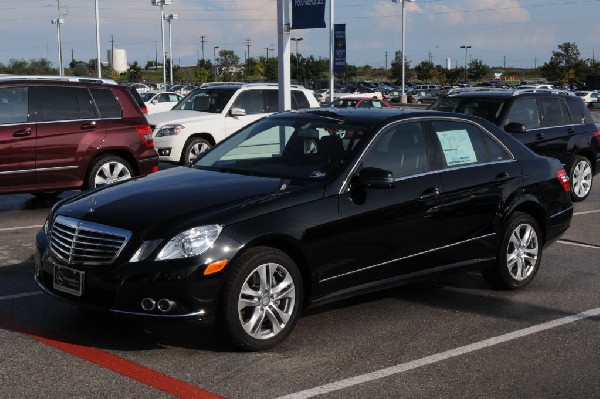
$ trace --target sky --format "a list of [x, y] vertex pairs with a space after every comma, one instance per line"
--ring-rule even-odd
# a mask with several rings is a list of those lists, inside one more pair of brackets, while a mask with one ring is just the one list
[[[465, 65], [465, 59], [477, 59], [492, 67], [531, 68], [545, 64], [562, 43], [569, 42], [577, 44], [583, 59], [600, 58], [600, 0], [418, 0], [405, 3], [406, 21], [405, 54], [412, 67], [426, 60], [445, 66], [449, 57], [453, 67]], [[171, 26], [174, 64], [193, 65], [202, 55], [202, 37], [204, 37], [204, 58], [212, 60], [215, 48], [232, 50], [244, 61], [249, 44], [250, 57], [270, 56], [277, 54], [277, 0], [172, 0], [172, 4], [164, 7], [165, 14], [178, 14]], [[65, 66], [73, 59], [86, 61], [96, 58], [95, 0], [3, 0], [0, 4], [0, 63], [7, 64], [10, 59], [49, 59], [54, 67], [59, 66], [57, 28], [51, 21], [59, 16], [65, 20], [61, 27]], [[345, 23], [347, 34], [347, 62], [357, 66], [389, 67], [396, 51], [401, 49], [402, 5], [391, 0], [334, 0], [334, 23]], [[99, 0], [101, 58], [106, 61], [106, 51], [113, 46], [126, 50], [128, 63], [136, 61], [143, 66], [149, 61], [161, 58], [160, 7], [153, 6], [151, 0]], [[291, 51], [302, 55], [329, 58], [329, 28], [323, 29], [293, 30], [290, 37], [303, 39], [292, 43]], [[168, 26], [165, 22], [165, 52], [169, 49]], [[329, 27], [329, 0], [326, 0], [326, 22]], [[463, 46], [472, 46], [465, 52]]]

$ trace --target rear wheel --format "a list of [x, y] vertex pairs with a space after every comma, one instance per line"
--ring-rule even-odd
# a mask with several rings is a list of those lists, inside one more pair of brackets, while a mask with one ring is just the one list
[[222, 299], [222, 315], [221, 324], [233, 344], [238, 348], [249, 351], [254, 351], [270, 349], [284, 340], [291, 332], [297, 320], [302, 301], [302, 281], [300, 273], [294, 261], [284, 253], [276, 249], [268, 247], [249, 248], [232, 266], [233, 270], [227, 280]]
[[538, 224], [534, 218], [527, 214], [521, 213], [516, 213], [511, 216], [506, 225], [497, 255], [496, 266], [491, 269], [482, 271], [483, 277], [491, 284], [498, 288], [515, 290], [524, 287], [533, 280], [538, 270], [541, 261], [543, 245], [541, 233]]
[[111, 155], [107, 155], [99, 158], [93, 163], [86, 178], [85, 187], [87, 189], [91, 189], [100, 187], [117, 182], [131, 179], [135, 174], [134, 170], [128, 162], [119, 156]]
[[190, 165], [195, 162], [198, 157], [204, 152], [211, 148], [212, 144], [205, 139], [198, 137], [194, 137], [187, 142], [184, 148], [182, 156], [182, 163], [185, 165]]
[[580, 156], [575, 156], [573, 165], [570, 172], [571, 188], [571, 197], [573, 201], [581, 201], [588, 197], [592, 187], [593, 177], [591, 163], [587, 158]]

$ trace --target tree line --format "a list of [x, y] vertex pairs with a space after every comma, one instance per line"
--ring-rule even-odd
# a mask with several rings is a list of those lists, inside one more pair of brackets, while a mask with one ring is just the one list
[[[410, 60], [405, 59], [405, 81], [437, 82], [444, 84], [453, 84], [466, 80], [478, 82], [492, 79], [492, 72], [499, 72], [520, 78], [542, 77], [548, 81], [563, 84], [573, 84], [584, 88], [587, 77], [600, 75], [600, 62], [593, 59], [582, 59], [576, 43], [567, 42], [559, 45], [557, 50], [552, 52], [550, 59], [538, 68], [526, 69], [513, 68], [508, 72], [502, 67], [490, 67], [478, 59], [473, 59], [464, 67], [449, 69], [427, 60], [412, 66]], [[194, 67], [184, 67], [173, 65], [173, 81], [178, 82], [189, 82], [200, 83], [214, 81], [277, 81], [278, 67], [277, 57], [251, 57], [242, 62], [233, 50], [221, 49], [214, 63], [210, 60], [200, 59]], [[328, 86], [329, 59], [292, 53], [290, 57], [291, 77], [293, 81], [314, 88]], [[397, 51], [391, 63], [391, 68], [375, 68], [368, 65], [358, 66], [347, 64], [344, 72], [335, 74], [336, 80], [342, 84], [349, 84], [358, 80], [371, 80], [400, 82], [402, 71], [402, 53]], [[162, 65], [150, 60], [143, 67], [134, 60], [127, 73], [117, 74], [106, 65], [102, 65], [103, 76], [120, 81], [137, 82], [162, 82]], [[58, 71], [47, 58], [27, 60], [12, 59], [5, 65], [0, 63], [0, 73], [28, 75], [57, 75]], [[78, 76], [96, 76], [96, 59], [91, 59], [87, 62], [72, 60], [64, 74]], [[170, 70], [167, 59], [166, 71]]]

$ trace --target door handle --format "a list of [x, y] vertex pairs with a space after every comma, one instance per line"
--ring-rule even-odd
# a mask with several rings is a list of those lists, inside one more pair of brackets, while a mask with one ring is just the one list
[[433, 187], [425, 190], [420, 194], [419, 199], [420, 200], [425, 200], [433, 198], [439, 196], [440, 192], [439, 188], [437, 187]]
[[27, 129], [23, 129], [16, 131], [17, 132], [13, 133], [13, 137], [26, 137], [31, 135], [32, 133], [32, 132], [31, 128], [25, 128]]
[[540, 140], [544, 139], [545, 136], [544, 133], [537, 133], [535, 137], [536, 140]]
[[97, 126], [95, 121], [81, 125], [80, 129], [85, 130], [95, 129]]
[[575, 134], [576, 132], [574, 128], [573, 127], [569, 127], [567, 130], [568, 134], [571, 135]]
[[510, 177], [510, 176], [508, 173], [504, 172], [499, 174], [495, 177], [494, 181], [498, 183], [502, 183], [508, 181]]

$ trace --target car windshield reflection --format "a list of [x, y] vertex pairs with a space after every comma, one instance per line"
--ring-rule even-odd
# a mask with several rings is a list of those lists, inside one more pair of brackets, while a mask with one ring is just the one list
[[370, 134], [367, 127], [350, 125], [328, 119], [276, 119], [265, 119], [242, 130], [207, 153], [192, 166], [197, 168], [244, 174], [292, 179], [320, 180], [337, 175], [356, 155], [365, 144]]

